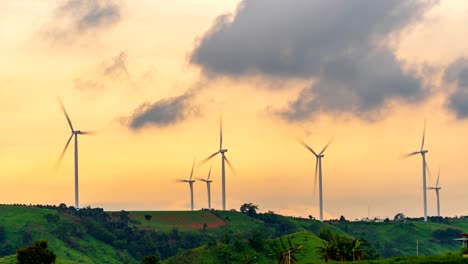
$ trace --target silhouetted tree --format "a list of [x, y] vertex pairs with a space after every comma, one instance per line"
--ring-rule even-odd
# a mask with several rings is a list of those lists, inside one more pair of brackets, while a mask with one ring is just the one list
[[152, 216], [148, 214], [147, 214], [145, 216], [144, 214], [144, 218], [148, 221], [151, 220]]
[[405, 219], [405, 215], [403, 213], [399, 213], [394, 216], [394, 221], [396, 222], [400, 221], [404, 221]]
[[55, 263], [56, 256], [52, 250], [48, 249], [48, 245], [46, 240], [42, 240], [38, 241], [35, 241], [34, 244], [22, 249], [18, 249], [16, 258], [18, 264], [50, 264]]
[[242, 206], [241, 204], [240, 211], [243, 213], [251, 217], [255, 216], [257, 214], [256, 210], [259, 210], [258, 205], [255, 205], [251, 203], [244, 203]]

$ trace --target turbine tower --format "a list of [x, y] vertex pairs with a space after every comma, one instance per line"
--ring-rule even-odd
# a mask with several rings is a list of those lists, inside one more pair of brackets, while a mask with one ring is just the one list
[[309, 146], [303, 141], [299, 139], [298, 138], [299, 141], [302, 145], [316, 156], [316, 163], [315, 174], [314, 185], [314, 189], [316, 189], [317, 181], [317, 177], [318, 175], [319, 183], [319, 197], [320, 217], [320, 221], [324, 222], [323, 221], [323, 208], [322, 177], [322, 159], [324, 156], [323, 152], [324, 153], [327, 148], [328, 148], [332, 141], [331, 139], [325, 146], [318, 154]]
[[199, 178], [199, 179], [207, 184], [208, 204], [208, 209], [211, 210], [211, 193], [210, 189], [212, 180], [210, 180], [212, 165], [210, 165], [209, 173], [208, 174], [207, 179], [205, 179]]
[[406, 157], [412, 156], [417, 154], [421, 154], [422, 158], [422, 166], [423, 186], [423, 195], [424, 215], [424, 221], [428, 222], [427, 221], [427, 208], [426, 189], [427, 191], [426, 184], [426, 170], [427, 166], [426, 161], [426, 153], [429, 151], [424, 149], [425, 137], [426, 125], [424, 122], [424, 127], [423, 131], [422, 142], [420, 150], [407, 154]]
[[192, 180], [193, 176], [193, 172], [195, 163], [195, 160], [192, 165], [192, 167], [190, 177], [188, 180], [179, 180], [179, 182], [185, 182], [189, 183], [190, 189], [191, 208], [191, 211], [195, 210], [194, 209], [194, 203], [193, 188], [193, 184], [195, 181], [196, 180]]
[[75, 177], [75, 208], [79, 210], [79, 197], [78, 174], [78, 135], [89, 135], [94, 133], [87, 131], [74, 130], [71, 120], [60, 98], [58, 98], [58, 101], [63, 112], [64, 113], [68, 123], [71, 130], [71, 135], [66, 144], [62, 152], [59, 157], [57, 164], [58, 165], [60, 164], [72, 139], [74, 138], [74, 163], [75, 169], [74, 167]]
[[435, 190], [437, 199], [437, 216], [440, 217], [440, 204], [439, 195], [439, 191], [441, 188], [439, 185], [440, 172], [440, 168], [438, 174], [438, 175], [436, 183], [436, 186], [434, 187], [428, 187], [428, 189]]
[[234, 173], [234, 169], [229, 161], [226, 156], [225, 152], [227, 152], [227, 149], [223, 149], [222, 144], [223, 140], [223, 136], [222, 129], [223, 128], [222, 121], [222, 117], [220, 117], [220, 141], [219, 150], [214, 153], [205, 159], [200, 163], [200, 165], [205, 163], [214, 157], [218, 154], [221, 154], [221, 165], [222, 185], [222, 210], [226, 210], [226, 200], [225, 179], [225, 161]]

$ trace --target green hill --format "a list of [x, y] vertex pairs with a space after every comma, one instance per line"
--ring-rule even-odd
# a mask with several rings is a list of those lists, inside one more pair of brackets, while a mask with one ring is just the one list
[[[79, 224], [61, 214], [54, 210], [23, 206], [0, 205], [0, 225], [5, 229], [5, 237], [0, 244], [0, 251], [5, 255], [15, 254], [16, 249], [31, 244], [34, 240], [45, 239], [49, 241], [49, 245], [57, 255], [57, 263], [122, 263], [122, 261], [128, 261], [128, 263], [138, 263], [136, 260], [128, 256], [127, 252], [120, 252], [111, 246], [104, 243], [87, 234]], [[2, 263], [15, 263], [16, 259], [11, 257], [1, 258]]]
[[416, 254], [416, 240], [419, 245], [419, 254], [427, 256], [434, 255], [444, 256], [447, 252], [458, 252], [462, 244], [452, 239], [459, 237], [460, 232], [468, 230], [468, 219], [431, 218], [432, 223], [414, 219], [403, 222], [390, 222], [384, 223], [339, 221], [323, 222], [310, 219], [287, 217], [275, 214], [271, 212], [251, 215], [233, 211], [135, 211], [105, 212], [99, 208], [83, 208], [79, 210], [64, 205], [56, 206], [36, 206], [0, 205], [0, 263], [16, 263], [14, 255], [17, 249], [31, 244], [35, 240], [44, 239], [49, 242], [49, 247], [57, 254], [57, 263], [140, 263], [143, 256], [154, 254], [158, 255], [167, 263], [275, 263], [275, 257], [282, 252], [281, 241], [286, 245], [289, 240], [294, 247], [302, 248], [295, 256], [300, 263], [319, 263], [318, 249], [336, 236], [350, 240], [359, 239], [365, 242], [367, 256], [400, 257], [375, 263], [394, 263]]

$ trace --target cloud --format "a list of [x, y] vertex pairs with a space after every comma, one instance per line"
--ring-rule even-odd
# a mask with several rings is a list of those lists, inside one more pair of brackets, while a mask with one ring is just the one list
[[217, 18], [212, 27], [201, 39], [190, 56], [190, 62], [201, 67], [204, 73], [209, 76], [250, 77], [259, 75], [267, 78], [296, 79], [313, 80], [313, 84], [303, 89], [296, 99], [288, 104], [287, 108], [277, 112], [280, 116], [290, 121], [298, 121], [309, 118], [318, 112], [340, 113], [349, 112], [359, 115], [374, 112], [384, 107], [389, 100], [415, 101], [423, 99], [426, 95], [420, 79], [414, 75], [405, 71], [389, 43], [397, 39], [399, 33], [410, 25], [418, 21], [427, 10], [434, 5], [435, 1], [403, 0], [380, 1], [370, 0], [344, 1], [340, 0], [315, 1], [306, 0], [243, 0], [234, 15], [223, 15]]
[[120, 22], [122, 13], [122, 3], [118, 0], [66, 0], [55, 9], [52, 21], [47, 24], [44, 33], [46, 37], [55, 41], [70, 43], [85, 35], [92, 34], [110, 28]]
[[76, 78], [74, 81], [74, 89], [81, 92], [92, 93], [99, 91], [107, 90], [106, 85], [113, 81], [117, 79], [122, 80], [119, 78], [126, 78], [126, 81], [130, 81], [130, 76], [129, 71], [127, 65], [128, 64], [126, 52], [120, 51], [117, 55], [113, 57], [111, 61], [105, 60], [101, 62], [97, 68], [93, 73], [89, 73], [82, 77]]
[[101, 84], [95, 81], [89, 80], [75, 79], [74, 82], [74, 88], [79, 91], [85, 91], [83, 92], [89, 91], [93, 91], [102, 90], [105, 88]]
[[448, 66], [444, 74], [444, 81], [455, 84], [455, 89], [450, 95], [448, 99], [447, 106], [450, 110], [454, 112], [457, 118], [462, 119], [468, 118], [468, 58], [460, 58]]
[[137, 107], [130, 116], [122, 119], [122, 123], [133, 130], [138, 130], [148, 126], [167, 127], [178, 123], [185, 120], [189, 117], [198, 114], [199, 108], [192, 103], [194, 95], [193, 93], [189, 91], [179, 96], [160, 100], [152, 103], [146, 102]]
[[111, 63], [104, 63], [102, 64], [103, 70], [102, 68], [102, 73], [104, 76], [115, 77], [124, 76], [128, 78], [130, 77], [129, 70], [128, 72], [127, 65], [127, 56], [125, 52], [121, 51], [120, 53], [113, 58]]

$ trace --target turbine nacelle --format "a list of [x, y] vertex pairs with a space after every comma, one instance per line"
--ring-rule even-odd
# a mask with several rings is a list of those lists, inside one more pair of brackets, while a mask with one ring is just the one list
[[224, 153], [228, 151], [227, 149], [221, 149], [220, 148], [219, 153]]

